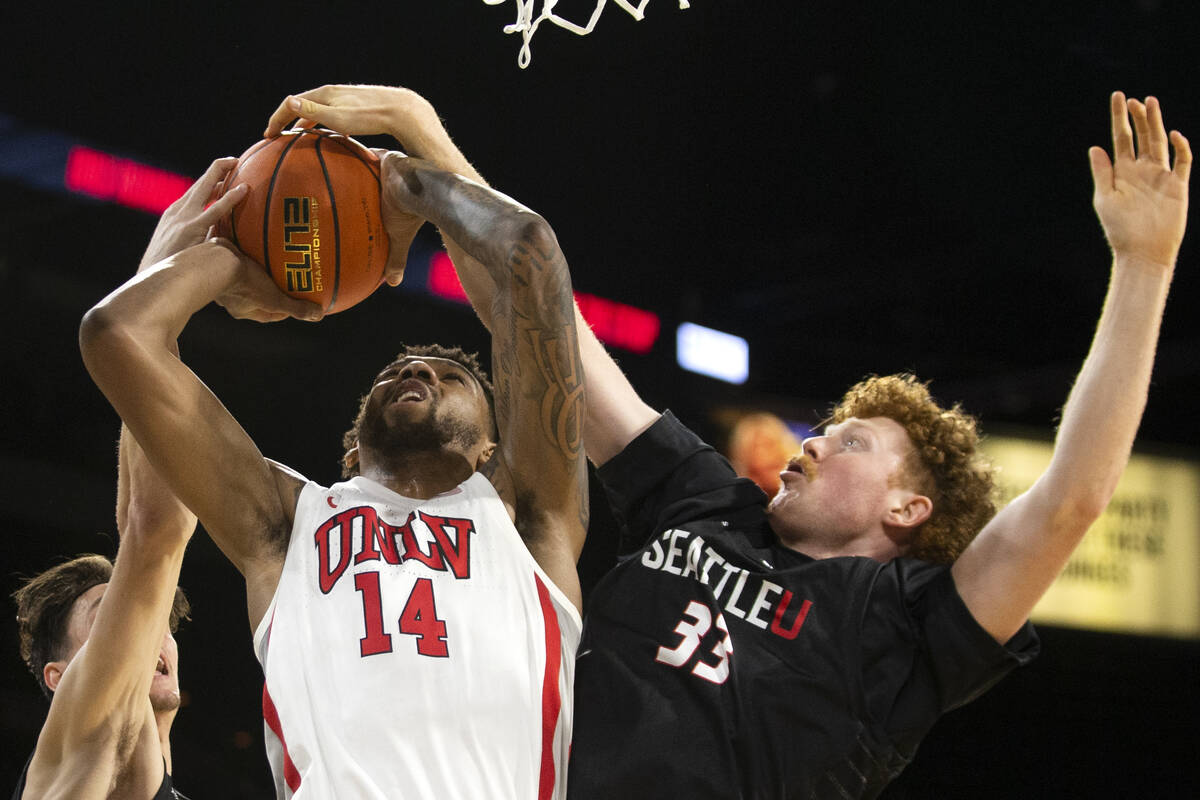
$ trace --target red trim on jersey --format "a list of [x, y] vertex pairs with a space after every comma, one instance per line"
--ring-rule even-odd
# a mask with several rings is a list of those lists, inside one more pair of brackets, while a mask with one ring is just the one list
[[279, 740], [283, 753], [283, 767], [285, 782], [294, 794], [299, 789], [301, 782], [301, 777], [290, 757], [286, 743], [284, 739], [278, 713], [264, 681], [262, 702], [264, 720], [269, 728]]
[[538, 798], [542, 800], [549, 800], [554, 794], [556, 779], [556, 770], [554, 756], [554, 742], [561, 705], [559, 689], [559, 675], [561, 667], [561, 636], [556, 612], [547, 589], [539, 576], [535, 574], [536, 587], [543, 615], [546, 651], [546, 659], [542, 690], [542, 748]]

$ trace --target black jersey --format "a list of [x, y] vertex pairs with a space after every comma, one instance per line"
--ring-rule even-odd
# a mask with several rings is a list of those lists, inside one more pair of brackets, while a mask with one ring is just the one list
[[[157, 791], [150, 800], [189, 800], [184, 795], [173, 788], [170, 774], [166, 770], [166, 764], [164, 759], [164, 772], [162, 781]], [[22, 800], [22, 795], [24, 791], [29, 767], [32, 761], [33, 755], [32, 753], [25, 765], [20, 776], [13, 795], [13, 800]]]
[[939, 715], [974, 698], [1038, 651], [1037, 637], [1028, 624], [1003, 647], [976, 623], [959, 596], [947, 568], [904, 557], [885, 564], [863, 557], [813, 559], [781, 545], [766, 522], [764, 494], [749, 480], [737, 477], [726, 460], [668, 413], [598, 471], [622, 530], [621, 561], [590, 593], [577, 663], [574, 734], [568, 786], [570, 798], [747, 798], [872, 797], [900, 772]]

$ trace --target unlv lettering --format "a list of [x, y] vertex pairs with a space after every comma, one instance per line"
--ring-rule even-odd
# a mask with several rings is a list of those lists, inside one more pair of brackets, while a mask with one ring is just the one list
[[[473, 522], [468, 519], [460, 519], [429, 515], [418, 510], [419, 517], [433, 533], [442, 554], [450, 559], [451, 570], [457, 578], [469, 578], [469, 548], [470, 534], [474, 533]], [[449, 532], [452, 528], [455, 532], [454, 539], [450, 539]]]
[[[319, 563], [318, 567], [319, 585], [322, 593], [328, 594], [347, 567], [351, 548], [352, 525], [357, 516], [358, 509], [352, 509], [329, 519], [319, 527], [315, 534]], [[330, 535], [336, 535], [340, 538], [338, 544], [339, 560], [335, 567], [330, 568]]]
[[313, 537], [318, 553], [318, 582], [321, 592], [328, 595], [348, 568], [352, 555], [354, 564], [381, 560], [390, 565], [414, 560], [435, 571], [449, 571], [458, 579], [470, 578], [470, 542], [475, 530], [472, 520], [431, 515], [421, 511], [411, 512], [403, 525], [393, 526], [382, 520], [372, 506], [359, 506], [342, 511], [332, 516], [319, 526]]

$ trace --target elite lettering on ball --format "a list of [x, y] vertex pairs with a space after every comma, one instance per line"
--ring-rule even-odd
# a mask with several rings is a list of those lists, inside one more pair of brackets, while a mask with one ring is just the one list
[[223, 184], [229, 188], [245, 182], [251, 189], [219, 231], [251, 258], [265, 267], [281, 290], [293, 296], [320, 304], [327, 313], [337, 313], [362, 301], [383, 282], [390, 244], [381, 221], [379, 161], [375, 154], [351, 138], [324, 129], [310, 128], [289, 130], [251, 146], [240, 158], [237, 166]]

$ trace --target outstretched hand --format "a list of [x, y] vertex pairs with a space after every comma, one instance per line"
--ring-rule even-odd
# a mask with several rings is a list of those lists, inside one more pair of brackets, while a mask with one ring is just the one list
[[247, 195], [247, 187], [243, 184], [232, 188], [206, 208], [209, 198], [237, 163], [237, 158], [227, 157], [215, 160], [198, 180], [179, 198], [168, 207], [161, 217], [138, 267], [138, 272], [191, 246], [204, 241], [213, 225], [228, 214]]
[[319, 124], [347, 135], [365, 135], [388, 134], [397, 139], [406, 151], [423, 156], [424, 134], [434, 134], [444, 131], [432, 104], [416, 93], [405, 88], [366, 85], [328, 85], [286, 97], [269, 118], [264, 136], [269, 137], [279, 134], [288, 122], [294, 120], [301, 126]]
[[[1113, 159], [1100, 147], [1089, 148], [1089, 155], [1095, 186], [1093, 203], [1114, 254], [1172, 269], [1185, 231], [1188, 200], [1188, 185], [1192, 156], [1188, 140], [1178, 131], [1166, 133], [1158, 100], [1149, 96], [1144, 103], [1115, 91], [1110, 102], [1113, 143]], [[1175, 152], [1174, 169], [1169, 160], [1168, 139]]]

